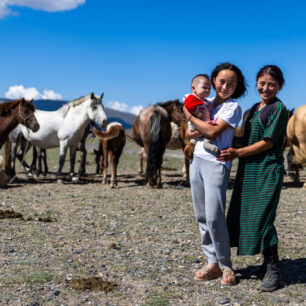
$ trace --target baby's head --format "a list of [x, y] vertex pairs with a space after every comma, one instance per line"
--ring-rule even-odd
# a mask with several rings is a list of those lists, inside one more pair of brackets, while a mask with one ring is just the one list
[[211, 82], [208, 75], [204, 74], [198, 74], [193, 78], [191, 83], [192, 93], [199, 97], [201, 99], [203, 99], [209, 96], [210, 94], [211, 86]]

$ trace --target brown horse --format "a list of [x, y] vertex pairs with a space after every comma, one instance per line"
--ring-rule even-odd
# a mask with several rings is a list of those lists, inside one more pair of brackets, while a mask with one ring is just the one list
[[0, 185], [1, 189], [3, 186], [4, 188], [6, 184], [8, 179], [6, 174], [4, 170], [3, 171], [4, 160], [3, 162], [3, 158], [0, 154]]
[[[294, 115], [289, 119], [287, 127], [287, 139], [288, 143], [291, 147], [288, 154], [288, 163], [289, 171], [295, 170], [295, 175], [292, 175], [292, 171], [288, 174], [293, 178], [295, 182], [299, 182], [299, 168], [305, 166], [306, 162], [306, 104], [297, 109]], [[306, 182], [303, 187], [306, 188]]]
[[107, 175], [108, 159], [108, 155], [110, 155], [110, 160], [112, 168], [111, 177], [111, 187], [117, 186], [117, 168], [119, 161], [121, 155], [126, 141], [125, 131], [121, 123], [116, 122], [112, 122], [106, 127], [106, 131], [102, 132], [94, 127], [93, 132], [97, 138], [101, 140], [100, 142], [99, 151], [94, 150], [96, 154], [97, 170], [96, 172], [99, 173], [100, 169], [103, 170], [103, 175], [102, 184], [107, 184]]
[[34, 132], [38, 131], [39, 125], [34, 114], [35, 108], [32, 100], [28, 101], [23, 98], [18, 100], [17, 100], [0, 104], [0, 149], [3, 144], [7, 141], [9, 133], [19, 124], [23, 124]]
[[161, 187], [161, 168], [163, 156], [167, 145], [171, 137], [171, 126], [170, 122], [180, 123], [182, 116], [182, 104], [177, 100], [173, 100], [146, 107], [140, 112], [133, 125], [133, 140], [144, 149], [144, 157], [146, 160], [146, 170], [145, 181], [148, 186], [156, 186]]

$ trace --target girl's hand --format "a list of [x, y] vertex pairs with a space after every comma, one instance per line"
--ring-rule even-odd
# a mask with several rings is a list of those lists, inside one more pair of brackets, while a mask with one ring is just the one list
[[221, 151], [219, 155], [218, 155], [216, 159], [221, 162], [230, 161], [238, 157], [238, 150], [233, 148], [228, 148], [226, 149]]
[[196, 130], [192, 132], [189, 131], [189, 129], [187, 129], [185, 134], [187, 138], [194, 139], [198, 138], [203, 136], [203, 133], [202, 133], [197, 130]]

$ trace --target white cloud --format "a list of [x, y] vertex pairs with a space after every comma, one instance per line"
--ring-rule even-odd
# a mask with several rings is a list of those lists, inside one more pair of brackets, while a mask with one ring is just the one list
[[139, 106], [133, 106], [130, 111], [132, 113], [136, 115], [138, 115], [141, 110], [143, 109], [143, 106], [141, 105], [137, 105]]
[[112, 109], [120, 111], [134, 113], [132, 114], [138, 115], [141, 109], [143, 109], [143, 107], [142, 105], [134, 106], [130, 107], [132, 108], [128, 108], [128, 106], [126, 103], [117, 101], [108, 101], [106, 104], [106, 106]]
[[10, 8], [12, 6], [21, 6], [28, 7], [34, 9], [51, 12], [61, 11], [74, 9], [79, 6], [84, 4], [86, 0], [0, 0], [0, 18], [2, 18], [7, 15], [11, 14], [12, 12]]
[[53, 90], [49, 90], [45, 89], [43, 91], [43, 95], [41, 95], [42, 99], [57, 100], [61, 100], [62, 98], [61, 94], [57, 93], [56, 94]]
[[126, 103], [117, 101], [108, 101], [106, 105], [110, 108], [114, 109], [115, 110], [122, 111], [126, 111], [128, 107]]
[[26, 88], [22, 85], [13, 85], [15, 86], [10, 86], [8, 91], [5, 93], [5, 97], [9, 99], [18, 99], [23, 97], [26, 99], [42, 99], [59, 100], [63, 98], [60, 94], [56, 93], [52, 90], [43, 89], [43, 94], [42, 94], [34, 87]]

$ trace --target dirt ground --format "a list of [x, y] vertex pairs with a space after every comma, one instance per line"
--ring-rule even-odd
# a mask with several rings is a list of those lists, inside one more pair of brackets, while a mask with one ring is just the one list
[[[0, 191], [0, 305], [199, 305], [305, 305], [306, 301], [305, 207], [306, 191], [295, 185], [286, 177], [279, 205], [276, 223], [280, 240], [279, 249], [284, 287], [272, 293], [261, 293], [256, 289], [260, 281], [251, 276], [254, 268], [262, 263], [262, 255], [238, 257], [234, 248], [232, 258], [239, 281], [237, 285], [229, 288], [220, 285], [220, 279], [205, 283], [193, 281], [195, 271], [205, 264], [206, 260], [201, 251], [199, 232], [194, 217], [190, 189], [181, 185], [182, 154], [177, 151], [168, 152], [164, 158], [163, 189], [149, 189], [142, 185], [142, 177], [137, 174], [137, 149], [128, 142], [120, 162], [118, 187], [113, 189], [101, 183], [101, 175], [95, 175], [94, 155], [88, 153], [87, 174], [80, 183], [72, 183], [68, 178], [61, 184], [56, 183], [55, 177], [58, 161], [57, 150], [48, 150], [48, 162], [51, 173], [46, 177], [28, 181], [22, 169], [18, 166], [16, 180]], [[233, 190], [227, 189], [227, 203]], [[301, 180], [306, 180], [304, 171]], [[234, 179], [235, 164], [232, 173]], [[68, 169], [67, 161], [64, 170]]]

